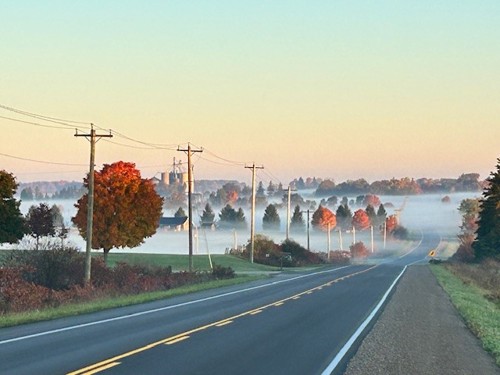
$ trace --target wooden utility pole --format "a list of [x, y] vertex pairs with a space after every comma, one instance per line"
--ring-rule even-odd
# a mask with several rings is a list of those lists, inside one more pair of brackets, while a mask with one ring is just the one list
[[287, 208], [287, 215], [286, 234], [286, 238], [288, 241], [289, 237], [290, 228], [291, 216], [291, 190], [296, 191], [296, 189], [292, 189], [289, 185], [288, 187], [288, 191]]
[[198, 152], [203, 152], [202, 148], [198, 150], [193, 150], [188, 142], [188, 149], [181, 149], [178, 146], [178, 151], [186, 152], [188, 157], [188, 218], [189, 252], [189, 272], [193, 272], [193, 254], [192, 221], [192, 187], [193, 183], [192, 168], [191, 157], [193, 153]]
[[91, 251], [92, 245], [93, 223], [94, 190], [94, 178], [95, 156], [95, 143], [102, 138], [110, 138], [114, 136], [111, 133], [98, 135], [93, 127], [92, 123], [90, 134], [80, 134], [76, 131], [75, 137], [86, 137], [90, 142], [91, 147], [90, 152], [90, 167], [88, 183], [89, 186], [88, 191], [87, 223], [86, 233], [87, 233], [86, 243], [85, 273], [85, 283], [88, 284], [91, 278]]
[[250, 262], [253, 263], [254, 247], [255, 225], [255, 204], [256, 186], [255, 181], [256, 169], [264, 169], [264, 167], [262, 166], [256, 166], [254, 162], [251, 166], [245, 166], [245, 168], [252, 169], [252, 194], [251, 217], [251, 245], [250, 258]]

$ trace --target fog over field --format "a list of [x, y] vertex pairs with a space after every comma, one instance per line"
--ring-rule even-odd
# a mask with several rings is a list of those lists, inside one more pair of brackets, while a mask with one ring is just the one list
[[[412, 195], [408, 196], [380, 196], [380, 200], [384, 204], [388, 215], [394, 214], [396, 209], [402, 209], [400, 215], [400, 223], [413, 233], [419, 236], [420, 230], [426, 231], [431, 230], [437, 231], [443, 238], [454, 238], [458, 232], [461, 218], [458, 208], [462, 199], [480, 197], [480, 192], [473, 193], [458, 193], [448, 194], [451, 202], [445, 203], [441, 201], [446, 194]], [[248, 225], [246, 230], [212, 230], [194, 229], [193, 250], [195, 254], [224, 254], [230, 247], [246, 245], [250, 237], [250, 223], [251, 213], [249, 208], [243, 207]], [[188, 231], [176, 231], [160, 228], [154, 236], [146, 239], [144, 244], [136, 248], [112, 249], [113, 252], [133, 252], [179, 254], [188, 254]], [[278, 209], [281, 221], [281, 230], [271, 232], [262, 230], [262, 219], [265, 207], [257, 208], [255, 222], [256, 234], [263, 234], [272, 238], [275, 242], [280, 243], [286, 238], [286, 205]], [[322, 252], [328, 250], [328, 238], [325, 232], [317, 231], [310, 228], [310, 247], [312, 251]], [[57, 204], [60, 208], [66, 224], [71, 226], [71, 217], [76, 214], [75, 202], [70, 200], [63, 200], [57, 201], [49, 200], [48, 205]], [[71, 227], [69, 236], [66, 242], [74, 245], [84, 251], [86, 242], [80, 237], [76, 228]], [[383, 234], [375, 227], [374, 232], [374, 252], [383, 252]], [[371, 250], [371, 239], [370, 230], [359, 232], [354, 233], [356, 241], [363, 241], [367, 247]], [[290, 238], [307, 248], [307, 233], [305, 229], [302, 233], [290, 232]], [[335, 229], [330, 236], [330, 250], [337, 250], [341, 248], [339, 231]], [[354, 239], [352, 232], [342, 232], [342, 249], [347, 250]], [[299, 192], [305, 200], [315, 200], [319, 206], [320, 199], [313, 196], [313, 190]], [[34, 201], [22, 201], [21, 206], [21, 212], [25, 215], [31, 205], [41, 203]], [[202, 210], [193, 209], [196, 225], [198, 225]], [[401, 246], [396, 242], [387, 241], [386, 248]], [[165, 211], [163, 216], [173, 216], [174, 211]], [[350, 205], [352, 213], [362, 207]], [[217, 218], [221, 209], [213, 208]], [[337, 207], [329, 207], [334, 213]], [[279, 203], [271, 199], [269, 203]], [[4, 244], [3, 248], [13, 248]], [[348, 196], [349, 200], [357, 198]], [[307, 220], [305, 212], [302, 217]], [[310, 213], [312, 219], [313, 209]], [[290, 208], [293, 212], [294, 206]]]

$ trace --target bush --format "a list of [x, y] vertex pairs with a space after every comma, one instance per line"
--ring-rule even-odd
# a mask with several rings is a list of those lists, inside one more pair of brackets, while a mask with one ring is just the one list
[[3, 262], [6, 267], [21, 267], [23, 270], [23, 280], [54, 290], [64, 290], [76, 285], [83, 285], [84, 275], [84, 256], [75, 249], [69, 248], [43, 251], [31, 250], [22, 250], [12, 251]]
[[402, 240], [407, 240], [409, 237], [409, 233], [407, 229], [404, 227], [399, 225], [393, 230], [392, 234], [395, 239]]
[[330, 251], [330, 253], [329, 262], [335, 264], [348, 264], [350, 263], [351, 253], [350, 251], [343, 251], [337, 250], [339, 251]]
[[369, 253], [367, 248], [366, 247], [363, 242], [358, 242], [350, 246], [350, 251], [352, 259], [353, 258], [360, 258], [367, 257]]
[[234, 270], [230, 267], [224, 267], [220, 265], [215, 265], [215, 263], [212, 270], [212, 274], [215, 279], [227, 279], [234, 278], [235, 274]]

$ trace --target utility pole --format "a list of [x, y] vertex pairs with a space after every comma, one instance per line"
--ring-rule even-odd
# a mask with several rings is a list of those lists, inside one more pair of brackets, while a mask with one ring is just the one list
[[290, 239], [289, 238], [290, 226], [291, 218], [291, 190], [296, 191], [296, 189], [292, 189], [289, 185], [288, 187], [288, 191], [287, 208], [287, 215], [286, 234], [286, 240]]
[[192, 272], [193, 268], [193, 240], [192, 235], [193, 237], [192, 226], [192, 186], [193, 182], [192, 171], [191, 157], [193, 153], [198, 152], [203, 152], [203, 149], [195, 150], [192, 149], [190, 143], [188, 143], [188, 149], [182, 149], [181, 150], [179, 146], [177, 151], [186, 152], [188, 157], [188, 218], [189, 254], [189, 272]]
[[76, 130], [75, 137], [84, 137], [90, 141], [91, 148], [90, 151], [90, 167], [88, 183], [89, 186], [88, 191], [87, 223], [86, 234], [86, 246], [85, 269], [85, 283], [88, 284], [91, 278], [91, 251], [92, 245], [93, 223], [94, 192], [94, 178], [95, 156], [95, 145], [98, 140], [102, 138], [110, 138], [114, 136], [111, 133], [107, 134], [96, 134], [92, 123], [90, 134], [78, 134], [78, 130]]
[[250, 169], [252, 169], [252, 194], [251, 217], [251, 244], [250, 259], [250, 263], [253, 263], [254, 247], [255, 225], [255, 204], [256, 186], [255, 181], [256, 169], [264, 169], [264, 167], [262, 166], [256, 166], [254, 162], [251, 166], [245, 166], [245, 168]]
[[307, 250], [310, 251], [310, 211], [309, 209], [305, 211], [301, 211], [302, 213], [306, 212], [307, 214]]

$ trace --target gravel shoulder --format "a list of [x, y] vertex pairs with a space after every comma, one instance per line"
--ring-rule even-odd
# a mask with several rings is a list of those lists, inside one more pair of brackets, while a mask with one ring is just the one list
[[465, 375], [476, 374], [500, 374], [500, 369], [494, 362], [493, 358], [483, 349], [479, 340], [469, 331], [464, 322], [437, 281], [427, 265], [416, 265], [408, 268], [398, 284], [392, 297], [369, 333], [361, 343], [356, 354], [350, 361], [344, 374], [350, 375], [373, 374], [425, 374], [434, 375], [461, 374]]

